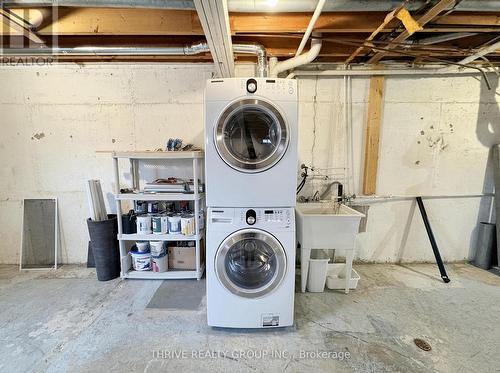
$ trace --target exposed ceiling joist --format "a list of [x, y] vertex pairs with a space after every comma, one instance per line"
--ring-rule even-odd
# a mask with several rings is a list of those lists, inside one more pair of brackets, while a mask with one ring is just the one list
[[14, 14], [6, 10], [7, 9], [0, 8], [0, 20], [4, 25], [13, 30], [18, 34], [22, 35], [37, 44], [44, 44], [44, 42], [36, 33], [32, 31], [32, 26], [28, 22]]
[[469, 64], [474, 61], [487, 55], [488, 54], [496, 52], [500, 47], [500, 41], [497, 40], [500, 38], [496, 38], [497, 41], [494, 42], [481, 48], [474, 54], [459, 61], [459, 63], [465, 65]]
[[234, 77], [234, 60], [231, 35], [229, 23], [229, 17], [226, 0], [219, 1], [203, 0], [194, 0], [195, 6], [207, 40], [214, 62], [217, 74], [221, 77]]
[[[397, 12], [404, 8], [404, 3], [389, 13], [384, 19], [384, 20], [379, 26], [378, 28], [371, 33], [369, 37], [365, 39], [365, 42], [373, 40], [394, 18]], [[355, 57], [365, 49], [364, 45], [363, 45], [359, 47], [347, 58], [348, 59], [344, 62], [347, 64], [351, 62]]]
[[[204, 32], [196, 12], [191, 10], [141, 9], [115, 8], [64, 8], [58, 7], [58, 20], [43, 21], [37, 29], [37, 35], [196, 35], [203, 36]], [[311, 18], [311, 13], [231, 13], [229, 17], [231, 32], [235, 34], [256, 33], [286, 33], [290, 32], [303, 34], [307, 27]], [[325, 33], [331, 32], [342, 33], [371, 33], [379, 27], [384, 21], [387, 13], [373, 12], [330, 13], [321, 13], [315, 24], [314, 31]], [[500, 14], [487, 13], [483, 14], [459, 13], [453, 13], [435, 20], [425, 28], [424, 32], [500, 32]], [[47, 8], [12, 9], [12, 12], [19, 14], [36, 14], [43, 17], [45, 13], [50, 13]], [[392, 32], [399, 22], [394, 22], [387, 25], [379, 32]]]
[[[455, 4], [455, 0], [440, 0], [440, 1], [425, 13], [425, 14], [418, 18], [417, 23], [422, 27], [434, 19], [442, 12]], [[395, 43], [401, 43], [408, 39], [412, 35], [406, 30], [405, 30], [392, 40]], [[372, 57], [367, 62], [373, 64], [379, 62], [386, 54], [386, 52], [378, 52]], [[396, 45], [389, 44], [386, 48], [391, 49]]]

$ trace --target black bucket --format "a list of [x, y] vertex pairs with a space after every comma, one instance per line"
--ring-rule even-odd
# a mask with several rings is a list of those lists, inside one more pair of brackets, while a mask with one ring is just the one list
[[137, 233], [137, 227], [136, 220], [137, 216], [134, 211], [135, 210], [130, 210], [128, 214], [124, 215], [122, 215], [122, 228], [123, 234], [133, 234]]
[[98, 281], [107, 281], [119, 277], [120, 273], [120, 258], [119, 247], [117, 237], [118, 230], [117, 223], [117, 219], [116, 215], [108, 215], [108, 220], [100, 221], [93, 221], [89, 218], [87, 222], [92, 249], [97, 275]]

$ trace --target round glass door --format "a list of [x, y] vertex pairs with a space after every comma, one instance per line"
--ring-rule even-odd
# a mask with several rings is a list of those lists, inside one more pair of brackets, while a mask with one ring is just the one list
[[282, 246], [275, 237], [262, 231], [253, 229], [244, 229], [233, 234], [226, 238], [217, 251], [215, 262], [216, 274], [222, 284], [233, 294], [248, 298], [255, 298], [268, 294], [280, 284], [285, 274], [286, 264], [286, 256]]
[[289, 137], [287, 126], [280, 112], [272, 105], [265, 101], [257, 99], [245, 99], [236, 102], [229, 106], [222, 114], [215, 129], [215, 141], [217, 150], [222, 159], [231, 167], [244, 172], [261, 172], [275, 165], [284, 154], [288, 145]]

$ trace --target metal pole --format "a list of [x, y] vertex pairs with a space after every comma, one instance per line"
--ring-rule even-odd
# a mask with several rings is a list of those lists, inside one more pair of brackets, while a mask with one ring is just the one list
[[439, 268], [442, 280], [447, 283], [451, 282], [447, 274], [434, 236], [428, 218], [425, 208], [423, 204], [422, 197], [415, 197], [423, 220], [434, 254], [437, 264]]
[[198, 159], [195, 154], [193, 158], [193, 164], [194, 186], [194, 196], [195, 230], [195, 235], [196, 239], [195, 243], [196, 261], [196, 273], [197, 281], [201, 279], [200, 267], [201, 269], [200, 259], [201, 255], [200, 254], [201, 247], [200, 242], [201, 237], [199, 221], [199, 186], [198, 182], [199, 174], [198, 163]]

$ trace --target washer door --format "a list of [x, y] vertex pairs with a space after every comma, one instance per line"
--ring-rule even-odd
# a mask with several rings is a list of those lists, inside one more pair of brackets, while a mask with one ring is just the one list
[[282, 246], [274, 236], [261, 230], [253, 229], [243, 229], [232, 234], [224, 240], [217, 251], [215, 262], [216, 275], [224, 287], [234, 294], [246, 298], [256, 298], [269, 294], [279, 285], [285, 276], [286, 268], [286, 255]]
[[231, 104], [221, 115], [215, 128], [215, 144], [220, 157], [230, 166], [240, 171], [250, 173], [261, 172], [274, 166], [282, 157], [286, 151], [289, 140], [289, 133], [286, 122], [276, 107], [266, 101], [258, 99], [242, 99]]

